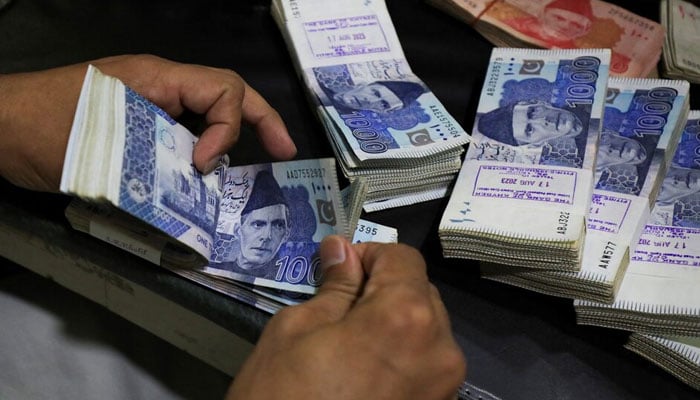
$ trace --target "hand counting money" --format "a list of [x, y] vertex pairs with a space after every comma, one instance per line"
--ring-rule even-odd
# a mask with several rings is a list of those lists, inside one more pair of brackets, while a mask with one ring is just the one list
[[[318, 250], [321, 240], [329, 234], [339, 234], [350, 238], [351, 232], [341, 200], [334, 159], [328, 158], [228, 167], [225, 157], [214, 173], [202, 177], [192, 164], [192, 151], [198, 138], [156, 106], [117, 80], [90, 66], [87, 72], [67, 150], [60, 190], [98, 204], [93, 207], [73, 206], [66, 212], [74, 226], [150, 261], [176, 271], [187, 270], [187, 277], [202, 282], [208, 282], [211, 287], [222, 285], [207, 280], [204, 273], [292, 291], [313, 292], [319, 283]], [[358, 208], [351, 204], [362, 199], [362, 190], [349, 201], [350, 208]]]

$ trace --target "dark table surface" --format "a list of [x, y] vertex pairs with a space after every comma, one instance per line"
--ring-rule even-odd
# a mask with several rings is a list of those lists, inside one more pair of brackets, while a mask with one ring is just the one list
[[[628, 335], [624, 332], [576, 324], [572, 301], [541, 295], [479, 278], [476, 262], [443, 259], [436, 229], [447, 199], [364, 215], [369, 220], [398, 228], [400, 241], [420, 248], [428, 261], [431, 278], [439, 288], [452, 318], [454, 331], [469, 361], [469, 381], [505, 399], [696, 399], [698, 394], [659, 368], [622, 347]], [[269, 13], [269, 1], [204, 0], [181, 2], [161, 1], [15, 0], [0, 13], [0, 74], [43, 69], [117, 54], [150, 53], [178, 61], [230, 68], [238, 72], [280, 112], [297, 144], [300, 159], [333, 155], [327, 142], [304, 97], [304, 89], [294, 71], [290, 55]], [[470, 131], [492, 45], [467, 25], [419, 0], [387, 0], [388, 7], [410, 66], [443, 103], [449, 112]], [[2, 182], [3, 198], [31, 212], [40, 213], [63, 223], [62, 211], [68, 200], [60, 195], [35, 194], [13, 188]], [[241, 142], [231, 153], [233, 164], [268, 161], [250, 130], [245, 130]], [[658, 1], [614, 1], [636, 13], [658, 21]], [[260, 321], [253, 331], [258, 333], [267, 317], [259, 311], [244, 307], [245, 312], [260, 316], [250, 321]], [[699, 109], [697, 85], [691, 88], [691, 108]], [[197, 126], [196, 118], [185, 122]]]

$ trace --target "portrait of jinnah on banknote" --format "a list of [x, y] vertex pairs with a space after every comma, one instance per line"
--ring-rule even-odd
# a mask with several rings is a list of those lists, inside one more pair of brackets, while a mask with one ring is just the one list
[[472, 159], [511, 162], [530, 164], [553, 165], [580, 167], [586, 144], [588, 128], [584, 121], [588, 121], [591, 107], [570, 107], [559, 101], [554, 93], [560, 92], [557, 87], [558, 82], [551, 83], [541, 78], [532, 78], [519, 81], [509, 81], [504, 84], [499, 107], [477, 115], [475, 126], [477, 132], [484, 136], [480, 143], [472, 145], [476, 151], [471, 152]]
[[348, 108], [358, 110], [366, 110], [378, 113], [389, 113], [410, 106], [424, 91], [423, 87], [418, 83], [406, 81], [375, 81], [367, 84], [361, 84], [349, 87], [343, 90], [339, 90], [331, 94], [331, 98], [333, 103], [337, 109]]
[[687, 168], [676, 165], [672, 165], [669, 169], [664, 179], [656, 202], [651, 216], [650, 223], [657, 225], [690, 227], [693, 228], [700, 228], [700, 169], [696, 168]]
[[[647, 174], [653, 154], [653, 150], [647, 150], [644, 141], [645, 137], [640, 138], [623, 136], [618, 132], [605, 130], [601, 133], [596, 162], [596, 188], [621, 193], [638, 195]], [[647, 140], [650, 145], [655, 145], [653, 141]]]
[[700, 157], [700, 120], [689, 118], [674, 157], [663, 181], [653, 209], [651, 214], [650, 223], [658, 225], [700, 228]]
[[210, 262], [203, 272], [245, 283], [281, 289], [312, 293], [319, 283], [318, 252], [322, 238], [331, 233], [342, 233], [346, 223], [341, 207], [332, 159], [302, 160], [284, 163], [267, 163], [232, 167], [227, 170], [221, 204], [221, 208]]
[[508, 19], [507, 22], [515, 29], [546, 42], [552, 46], [563, 48], [576, 48], [575, 40], [589, 33], [593, 25], [594, 17], [590, 0], [553, 0], [537, 11], [535, 15], [527, 15]]
[[225, 266], [232, 271], [241, 272], [259, 271], [256, 275], [266, 277], [270, 272], [275, 273], [271, 265], [281, 246], [289, 238], [290, 228], [289, 206], [286, 199], [274, 177], [267, 171], [263, 170], [257, 174], [249, 197], [240, 214], [240, 223], [235, 230], [234, 235], [238, 240], [239, 249], [234, 258]]
[[478, 126], [479, 132], [492, 139], [511, 146], [527, 146], [540, 147], [552, 139], [563, 137], [574, 137], [580, 134], [584, 128], [580, 119], [571, 111], [556, 107], [543, 101], [520, 101], [503, 106], [479, 116]]
[[240, 211], [240, 220], [233, 224], [232, 233], [226, 243], [230, 245], [227, 257], [218, 264], [219, 268], [236, 273], [251, 274], [263, 278], [273, 278], [276, 272], [274, 265], [278, 253], [283, 244], [289, 239], [291, 229], [290, 206], [282, 190], [272, 174], [266, 170], [261, 170], [255, 176], [244, 206]]
[[[625, 31], [615, 20], [606, 16], [606, 8], [597, 4], [597, 9], [591, 0], [506, 0], [495, 4], [489, 12], [492, 17], [538, 44], [546, 48], [572, 49], [577, 48], [615, 48], [623, 38]], [[622, 73], [629, 69], [630, 57], [614, 50], [611, 61], [611, 72]]]
[[427, 89], [415, 79], [411, 79], [410, 69], [400, 61], [379, 61], [371, 63], [359, 63], [355, 64], [320, 67], [313, 69], [318, 85], [327, 98], [322, 100], [329, 102], [340, 112], [353, 111], [368, 111], [380, 114], [389, 114], [410, 108]]

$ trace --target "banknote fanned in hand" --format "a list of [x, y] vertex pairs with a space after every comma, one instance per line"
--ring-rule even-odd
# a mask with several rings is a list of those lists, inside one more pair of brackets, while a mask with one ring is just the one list
[[439, 234], [445, 256], [472, 259], [525, 267], [578, 271], [580, 267], [586, 220], [593, 188], [594, 168], [606, 91], [610, 53], [608, 49], [562, 50], [547, 50], [496, 48], [492, 53], [478, 107], [470, 144], [462, 167], [439, 226]]
[[484, 277], [551, 295], [611, 303], [649, 214], [668, 166], [675, 152], [688, 115], [689, 107], [689, 85], [687, 81], [632, 78], [609, 78], [603, 125], [596, 161], [595, 185], [588, 220], [581, 270], [576, 272], [533, 270], [492, 263], [482, 263], [481, 268]]
[[641, 235], [619, 289], [612, 304], [601, 303], [584, 300], [573, 300], [578, 323], [628, 330], [646, 334], [700, 336], [700, 293], [697, 289], [700, 284], [700, 111], [691, 111], [671, 164], [665, 176], [649, 219]]
[[432, 5], [466, 22], [496, 46], [504, 47], [560, 49], [608, 48], [612, 50], [610, 72], [611, 76], [640, 77], [644, 78], [657, 76], [656, 66], [662, 52], [664, 37], [664, 29], [658, 22], [642, 17], [614, 4], [597, 0], [426, 0]]
[[325, 131], [345, 176], [352, 181], [360, 177], [367, 178], [368, 192], [364, 208], [367, 212], [411, 204], [445, 196], [461, 164], [460, 158], [469, 137], [429, 89], [412, 71], [406, 59], [385, 4], [383, 0], [274, 0], [271, 7], [273, 16], [287, 44], [298, 72], [307, 90], [308, 98]]
[[[211, 273], [253, 284], [313, 294], [319, 283], [318, 250], [322, 238], [332, 233], [350, 237], [350, 228], [341, 202], [334, 159], [326, 158], [228, 167], [225, 158], [215, 172], [202, 176], [192, 164], [192, 151], [197, 138], [163, 111], [115, 78], [107, 76], [91, 65], [86, 75], [68, 145], [61, 184], [61, 191], [89, 201], [90, 205], [76, 203], [67, 210], [67, 216], [75, 227], [160, 265], [174, 270], [198, 274], [197, 279], [208, 284], [204, 274]], [[354, 200], [363, 201], [361, 194]]]
[[[232, 297], [241, 299], [240, 290], [247, 296], [243, 300], [252, 305], [263, 310], [271, 313], [275, 313], [286, 306], [299, 304], [305, 302], [313, 296], [312, 294], [275, 288], [254, 285], [240, 281], [226, 281], [218, 279], [212, 279], [208, 276], [208, 280], [202, 283], [215, 290], [219, 291]], [[395, 243], [398, 241], [398, 232], [395, 228], [383, 225], [370, 221], [359, 219], [352, 239], [352, 243], [368, 242]]]
[[663, 47], [663, 75], [670, 78], [681, 79], [686, 79], [694, 83], [700, 83], [700, 50], [697, 45], [700, 40], [700, 7], [688, 1], [678, 0], [661, 0], [660, 5], [660, 20], [667, 32]]

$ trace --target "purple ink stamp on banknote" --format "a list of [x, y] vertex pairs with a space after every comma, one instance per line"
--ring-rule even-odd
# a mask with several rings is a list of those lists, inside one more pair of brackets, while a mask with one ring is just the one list
[[343, 18], [336, 18], [307, 22], [303, 24], [307, 39], [313, 55], [317, 58], [330, 58], [365, 54], [390, 52], [390, 47], [381, 25], [376, 15], [366, 15]]
[[646, 225], [638, 243], [637, 247], [631, 258], [634, 261], [649, 262], [662, 264], [688, 266], [689, 267], [700, 267], [699, 242], [700, 244], [700, 229], [694, 228], [652, 225]]
[[587, 222], [587, 229], [609, 233], [616, 234], [624, 222], [630, 209], [632, 202], [630, 199], [612, 194], [594, 194], [592, 197], [591, 206]]
[[578, 173], [572, 170], [551, 168], [543, 168], [513, 165], [481, 165], [478, 170], [472, 194], [473, 196], [499, 198], [508, 198], [560, 204], [573, 204]]

